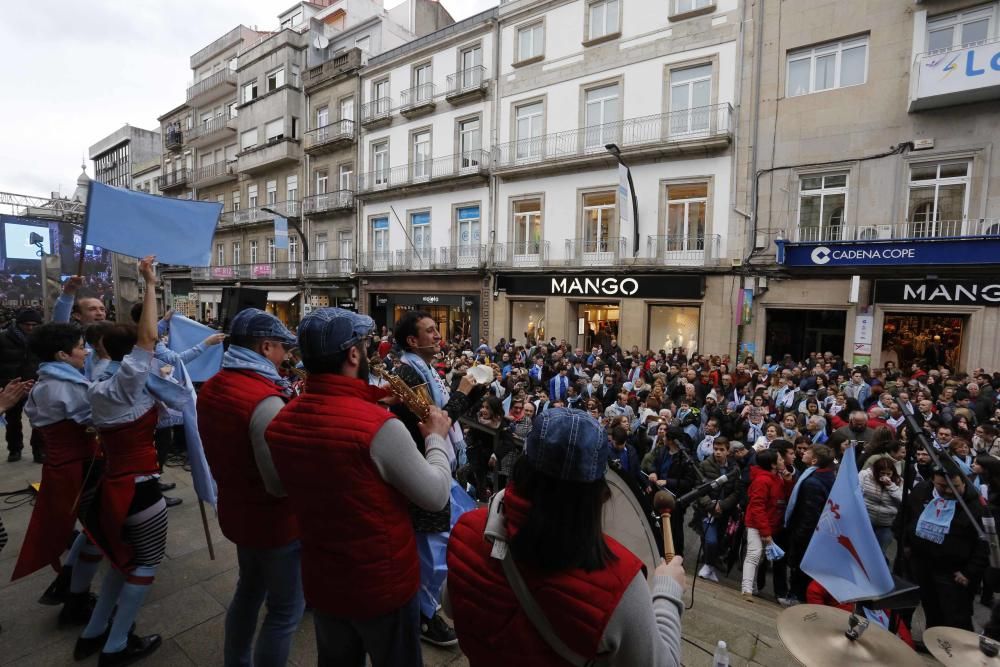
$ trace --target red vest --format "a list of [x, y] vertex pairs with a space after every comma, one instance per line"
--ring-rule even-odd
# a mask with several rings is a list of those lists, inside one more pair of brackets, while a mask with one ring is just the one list
[[299, 521], [302, 545], [302, 578], [307, 605], [336, 617], [363, 620], [374, 618], [400, 608], [416, 594], [419, 586], [419, 570], [415, 537], [404, 496], [383, 480], [370, 456], [371, 441], [380, 427], [394, 416], [375, 402], [385, 393], [361, 380], [333, 374], [311, 375], [306, 382], [306, 393], [296, 398], [273, 420], [266, 433], [274, 462]]
[[[464, 514], [452, 531], [448, 549], [448, 590], [461, 649], [473, 667], [506, 667], [513, 664], [523, 667], [548, 667], [568, 664], [552, 650], [523, 611], [503, 572], [501, 562], [491, 557], [491, 544], [484, 539], [488, 510], [484, 508]], [[605, 536], [606, 543], [617, 558], [602, 570], [589, 572], [579, 569], [545, 575], [520, 562], [518, 567], [528, 587], [559, 637], [567, 646], [586, 659], [595, 659], [607, 624], [625, 591], [642, 568], [641, 561], [612, 538]], [[528, 503], [512, 493], [512, 486], [508, 485], [504, 501], [508, 531], [518, 515], [526, 514]]]
[[259, 549], [268, 549], [286, 545], [298, 538], [298, 526], [287, 497], [279, 498], [267, 493], [256, 463], [249, 434], [249, 425], [253, 412], [261, 401], [272, 396], [284, 397], [275, 383], [252, 371], [222, 369], [203, 385], [198, 396], [198, 425], [207, 459], [218, 486], [218, 517], [222, 533], [236, 545]]

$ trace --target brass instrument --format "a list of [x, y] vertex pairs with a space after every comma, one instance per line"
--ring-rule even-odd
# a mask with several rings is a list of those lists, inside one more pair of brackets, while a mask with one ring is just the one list
[[308, 372], [304, 368], [300, 368], [293, 366], [290, 369], [291, 373], [299, 380], [305, 380], [308, 376]]
[[380, 359], [376, 356], [369, 360], [371, 372], [387, 382], [386, 389], [394, 396], [400, 400], [420, 421], [427, 421], [430, 414], [431, 401], [427, 393], [426, 387], [422, 385], [414, 388], [409, 387], [398, 375], [389, 373]]

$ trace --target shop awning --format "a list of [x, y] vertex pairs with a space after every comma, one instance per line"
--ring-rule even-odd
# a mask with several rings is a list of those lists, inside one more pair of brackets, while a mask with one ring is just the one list
[[269, 291], [267, 294], [267, 301], [272, 302], [288, 302], [299, 296], [298, 291]]

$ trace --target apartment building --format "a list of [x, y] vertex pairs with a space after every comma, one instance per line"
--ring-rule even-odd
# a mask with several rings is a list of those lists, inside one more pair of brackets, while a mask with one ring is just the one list
[[746, 52], [759, 52], [760, 58], [746, 69], [742, 99], [747, 110], [739, 131], [749, 138], [739, 160], [738, 207], [747, 213], [744, 290], [753, 294], [752, 321], [740, 333], [745, 347], [759, 356], [831, 351], [851, 362], [881, 367], [890, 361], [907, 366], [914, 362], [948, 363], [963, 370], [1000, 364], [1000, 345], [995, 334], [1000, 323], [1000, 158], [995, 147], [1000, 83], [1000, 3], [967, 0], [799, 1], [764, 0], [746, 17], [762, 31], [746, 39]]
[[118, 187], [133, 188], [133, 171], [136, 165], [143, 164], [158, 159], [160, 152], [160, 132], [146, 130], [126, 124], [121, 128], [100, 140], [89, 148], [89, 157], [94, 162], [95, 180]]

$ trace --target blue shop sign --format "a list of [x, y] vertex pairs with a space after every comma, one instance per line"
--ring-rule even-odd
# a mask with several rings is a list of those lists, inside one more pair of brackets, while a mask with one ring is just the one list
[[949, 238], [915, 239], [886, 242], [836, 242], [794, 243], [780, 239], [776, 241], [778, 263], [789, 267], [822, 267], [826, 268], [864, 266], [927, 265], [959, 265], [1000, 264], [1000, 237], [980, 237], [976, 238]]

